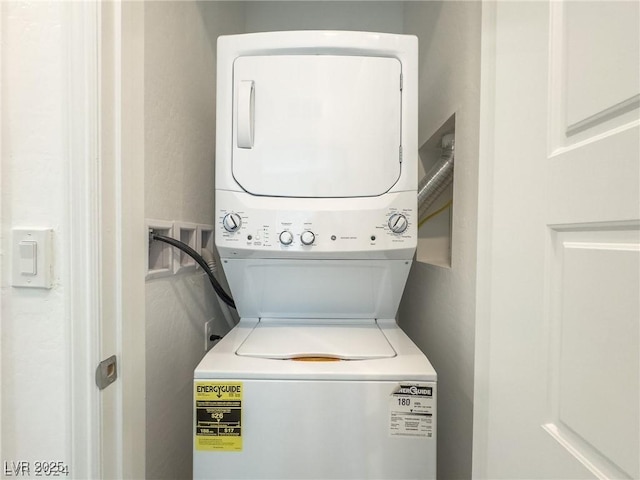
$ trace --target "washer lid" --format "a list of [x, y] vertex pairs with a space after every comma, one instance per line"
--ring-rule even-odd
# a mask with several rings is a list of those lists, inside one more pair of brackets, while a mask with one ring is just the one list
[[242, 56], [234, 61], [234, 101], [232, 170], [234, 178], [244, 190], [254, 195], [292, 197], [352, 197], [375, 196], [385, 193], [397, 182], [401, 172], [401, 62], [395, 58], [355, 56], [306, 55], [276, 55], [272, 56]]
[[242, 356], [276, 359], [323, 359], [356, 360], [396, 357], [396, 353], [376, 322], [372, 320], [363, 321], [351, 320], [324, 320], [309, 324], [309, 318], [302, 321], [291, 319], [284, 320], [262, 319], [237, 350], [236, 354]]

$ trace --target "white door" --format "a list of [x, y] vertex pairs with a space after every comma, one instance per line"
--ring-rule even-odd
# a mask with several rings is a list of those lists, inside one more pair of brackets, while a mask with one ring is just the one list
[[640, 155], [639, 151], [640, 59], [640, 2], [499, 2], [483, 6], [483, 44], [482, 153], [480, 173], [478, 304], [474, 430], [474, 476], [478, 478], [640, 478], [639, 324], [640, 320]]

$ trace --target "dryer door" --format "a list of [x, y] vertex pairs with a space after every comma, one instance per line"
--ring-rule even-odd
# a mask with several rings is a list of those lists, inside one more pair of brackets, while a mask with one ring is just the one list
[[401, 113], [401, 63], [395, 58], [320, 55], [284, 55], [280, 56], [248, 56], [235, 59], [234, 72], [233, 175], [242, 188], [255, 195], [294, 197], [356, 197], [381, 195], [390, 189], [400, 177]]

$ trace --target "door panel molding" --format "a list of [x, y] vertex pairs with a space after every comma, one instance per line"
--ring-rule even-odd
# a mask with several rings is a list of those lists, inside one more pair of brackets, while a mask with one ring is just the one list
[[572, 136], [585, 130], [593, 128], [605, 122], [609, 123], [613, 120], [637, 109], [640, 107], [640, 94], [637, 94], [623, 101], [609, 107], [576, 123], [567, 126], [566, 131], [567, 137]]
[[575, 435], [571, 430], [550, 422], [542, 425], [543, 430], [547, 433], [564, 449], [572, 455], [587, 469], [593, 474], [595, 478], [604, 480], [614, 478], [630, 478], [610, 463], [607, 459], [603, 457], [589, 445], [585, 444], [583, 440]]
[[640, 94], [640, 73], [637, 68], [637, 60], [640, 56], [640, 33], [637, 27], [640, 16], [640, 2], [586, 2], [564, 1], [557, 8], [563, 8], [564, 47], [566, 54], [564, 69], [568, 126], [577, 125], [608, 110], [615, 105], [622, 104]]
[[[640, 423], [640, 370], [635, 359], [640, 358], [640, 307], [636, 292], [640, 291], [640, 222], [629, 222], [625, 224], [604, 222], [597, 224], [568, 225], [550, 228], [550, 279], [547, 283], [550, 355], [548, 363], [549, 421], [542, 426], [547, 432], [599, 478], [636, 478], [639, 474], [635, 458], [640, 448], [638, 430]], [[613, 404], [617, 407], [606, 409], [602, 406]]]
[[[629, 38], [620, 32], [621, 28], [610, 28], [609, 36], [605, 30], [613, 24], [609, 18], [604, 17], [602, 22], [592, 18], [594, 9], [603, 8], [598, 2], [575, 2], [557, 1], [550, 4], [549, 61], [549, 144], [551, 152], [584, 142], [590, 138], [618, 129], [637, 120], [640, 110], [640, 72], [632, 66], [634, 59], [640, 57], [640, 43]], [[616, 17], [638, 18], [638, 2], [613, 2]], [[628, 64], [625, 69], [613, 68], [611, 49], [615, 49], [621, 62]], [[618, 83], [614, 86], [604, 87], [600, 82], [610, 78]], [[584, 22], [591, 22], [592, 36], [579, 31], [586, 28]], [[602, 43], [611, 43], [610, 49], [605, 48]]]
[[[640, 217], [640, 162], [632, 153], [640, 143], [640, 122], [633, 123], [593, 137], [583, 143], [554, 152], [546, 162], [547, 168], [544, 190], [547, 206], [547, 223], [554, 225], [573, 223], [602, 223], [603, 218], [610, 222], [634, 221]], [[570, 178], [572, 185], [579, 186], [568, 193], [565, 182]]]

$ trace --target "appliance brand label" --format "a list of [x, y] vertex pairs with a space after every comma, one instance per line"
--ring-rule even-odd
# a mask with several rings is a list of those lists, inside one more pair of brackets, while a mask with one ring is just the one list
[[396, 436], [422, 438], [435, 438], [436, 426], [436, 383], [405, 383], [397, 385], [390, 396], [389, 405], [389, 436]]
[[195, 449], [205, 451], [242, 451], [242, 406], [243, 386], [241, 382], [222, 382], [204, 381], [195, 383], [194, 397], [195, 401]]

